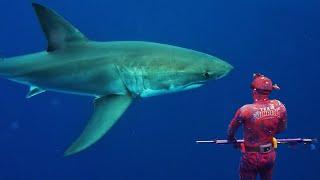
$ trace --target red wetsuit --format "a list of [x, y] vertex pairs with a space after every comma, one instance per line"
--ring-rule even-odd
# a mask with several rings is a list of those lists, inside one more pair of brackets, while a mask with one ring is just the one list
[[[285, 130], [287, 123], [287, 115], [285, 107], [280, 101], [276, 100], [269, 100], [267, 95], [262, 95], [254, 92], [254, 98], [255, 102], [252, 104], [245, 105], [239, 109], [236, 113], [229, 126], [228, 130], [228, 134], [229, 138], [234, 137], [237, 130], [239, 126], [243, 124], [244, 142], [246, 149], [251, 149], [259, 147], [261, 145], [272, 143], [272, 138], [277, 134]], [[258, 173], [262, 180], [272, 180], [272, 172], [275, 161], [276, 153], [273, 149], [267, 153], [263, 153], [255, 151], [246, 151], [242, 153], [242, 157], [240, 163], [240, 180], [255, 180]]]

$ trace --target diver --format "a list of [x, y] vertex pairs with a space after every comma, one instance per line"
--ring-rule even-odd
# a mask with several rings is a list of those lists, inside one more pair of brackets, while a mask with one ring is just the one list
[[228, 141], [233, 142], [235, 146], [237, 145], [235, 135], [237, 130], [240, 125], [243, 125], [244, 142], [240, 147], [242, 155], [239, 168], [240, 180], [255, 180], [258, 174], [262, 180], [272, 180], [272, 173], [275, 162], [276, 154], [274, 149], [275, 149], [277, 143], [274, 137], [277, 134], [285, 130], [287, 125], [287, 114], [285, 106], [278, 100], [270, 100], [269, 96], [272, 91], [281, 89], [277, 85], [273, 85], [271, 80], [267, 77], [258, 73], [254, 75], [251, 85], [253, 100], [254, 100], [253, 104], [247, 104], [238, 109], [228, 128], [227, 137], [228, 135]]

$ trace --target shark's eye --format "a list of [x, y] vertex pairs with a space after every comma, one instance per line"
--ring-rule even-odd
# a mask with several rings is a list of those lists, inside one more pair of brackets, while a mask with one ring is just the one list
[[204, 75], [206, 79], [209, 79], [210, 78], [210, 74], [207, 72], [205, 72]]

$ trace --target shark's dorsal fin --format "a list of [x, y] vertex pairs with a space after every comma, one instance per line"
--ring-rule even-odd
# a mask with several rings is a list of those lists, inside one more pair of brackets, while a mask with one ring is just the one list
[[47, 51], [49, 52], [66, 47], [68, 44], [73, 43], [78, 43], [87, 42], [88, 40], [82, 33], [67, 21], [61, 16], [54, 11], [39, 4], [34, 3], [32, 4], [37, 15], [43, 31], [45, 33], [48, 43]]
[[38, 87], [34, 86], [30, 86], [30, 88], [28, 94], [27, 93], [26, 98], [30, 98], [34, 96], [42, 93], [46, 91]]

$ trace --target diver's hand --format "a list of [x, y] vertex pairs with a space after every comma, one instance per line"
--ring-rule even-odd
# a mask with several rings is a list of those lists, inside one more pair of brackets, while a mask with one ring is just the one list
[[240, 145], [238, 144], [236, 138], [233, 136], [228, 136], [227, 139], [229, 143], [232, 143], [234, 148], [237, 149], [238, 149]]
[[235, 137], [233, 136], [227, 136], [227, 138], [228, 142], [232, 143], [236, 143], [237, 141]]

